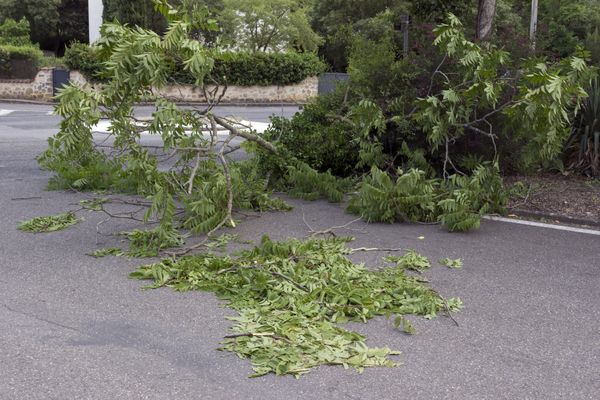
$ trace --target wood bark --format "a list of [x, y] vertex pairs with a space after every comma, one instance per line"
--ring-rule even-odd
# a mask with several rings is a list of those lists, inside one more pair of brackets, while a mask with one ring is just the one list
[[488, 40], [491, 34], [492, 30], [494, 17], [496, 12], [496, 0], [479, 0], [478, 8], [476, 34], [478, 41], [484, 41]]

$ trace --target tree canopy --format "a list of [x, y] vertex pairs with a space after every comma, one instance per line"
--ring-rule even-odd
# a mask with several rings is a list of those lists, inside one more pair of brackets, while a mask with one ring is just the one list
[[88, 41], [88, 0], [0, 0], [0, 19], [7, 18], [18, 20], [25, 17], [31, 25], [31, 41], [40, 44], [41, 49], [51, 50], [59, 54], [63, 52], [66, 44], [74, 40], [83, 41]]

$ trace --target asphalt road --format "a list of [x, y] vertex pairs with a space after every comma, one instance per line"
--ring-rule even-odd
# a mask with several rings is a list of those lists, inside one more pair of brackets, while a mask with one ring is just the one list
[[[466, 308], [455, 316], [460, 327], [444, 316], [431, 321], [411, 318], [418, 332], [414, 337], [400, 334], [383, 318], [352, 326], [369, 337], [368, 344], [402, 350], [398, 369], [368, 369], [362, 374], [336, 367], [322, 367], [301, 378], [267, 376], [249, 380], [250, 362], [216, 350], [230, 323], [223, 317], [233, 314], [208, 293], [176, 293], [167, 289], [142, 291], [143, 283], [127, 277], [140, 261], [110, 257], [96, 260], [85, 253], [116, 243], [117, 238], [96, 234], [96, 226], [104, 217], [93, 213], [85, 215], [86, 221], [60, 233], [33, 235], [16, 230], [17, 221], [72, 210], [83, 195], [44, 191], [49, 174], [39, 169], [33, 158], [45, 148], [45, 139], [55, 131], [58, 118], [47, 114], [49, 107], [0, 104], [0, 109], [20, 110], [0, 118], [0, 399], [231, 399], [599, 399], [600, 387], [600, 236], [484, 220], [480, 231], [454, 235], [432, 226], [353, 223], [355, 246], [413, 248], [435, 260], [445, 257], [464, 259], [461, 271], [438, 267], [426, 273], [433, 287], [446, 297], [460, 296]], [[255, 240], [265, 233], [276, 239], [308, 234], [302, 216], [317, 230], [353, 220], [338, 204], [294, 201], [295, 210], [288, 213], [271, 213], [242, 222], [236, 231], [244, 239]], [[256, 121], [272, 110], [234, 110], [241, 116]], [[117, 232], [128, 227], [128, 222], [102, 224], [102, 233]], [[360, 259], [374, 266], [381, 254], [363, 254]]]

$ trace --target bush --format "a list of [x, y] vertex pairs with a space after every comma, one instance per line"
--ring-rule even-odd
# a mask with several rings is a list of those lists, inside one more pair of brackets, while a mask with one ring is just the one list
[[45, 56], [41, 59], [40, 66], [40, 67], [53, 68], [64, 68], [67, 66], [66, 65], [63, 58], [61, 57], [49, 56]]
[[265, 139], [282, 144], [295, 157], [320, 172], [330, 171], [337, 176], [347, 176], [352, 173], [358, 160], [358, 148], [352, 126], [343, 120], [336, 117], [336, 110], [341, 110], [344, 94], [341, 90], [335, 93], [319, 96], [306, 106], [303, 112], [297, 114], [291, 119], [273, 117], [271, 126], [265, 133]]
[[103, 80], [100, 74], [103, 68], [101, 59], [96, 48], [80, 42], [73, 42], [65, 51], [63, 61], [68, 68], [80, 71], [89, 81], [99, 81]]
[[[299, 83], [309, 77], [318, 75], [324, 71], [327, 66], [313, 53], [293, 53], [226, 53], [216, 59], [210, 78], [220, 83], [226, 82], [230, 85], [249, 86], [257, 85], [261, 86], [276, 85], [286, 85]], [[193, 84], [193, 79], [190, 75], [188, 82]]]
[[[325, 64], [315, 55], [311, 53], [222, 53], [216, 58], [214, 68], [205, 83], [211, 83], [215, 81], [221, 84], [248, 86], [258, 85], [262, 86], [273, 85], [285, 85], [298, 83], [309, 77], [318, 75], [325, 70]], [[102, 60], [96, 48], [82, 43], [75, 42], [65, 51], [64, 62], [71, 69], [80, 71], [88, 78], [93, 81], [101, 81], [105, 79], [101, 76], [102, 66]], [[184, 84], [195, 84], [195, 77], [184, 69], [182, 65], [178, 65], [172, 73], [171, 78], [176, 82]]]
[[30, 26], [27, 19], [23, 18], [18, 22], [12, 19], [8, 18], [0, 26], [0, 45], [24, 46], [31, 45], [30, 36]]
[[32, 79], [36, 74], [41, 61], [43, 57], [43, 53], [38, 48], [31, 45], [26, 46], [0, 45], [0, 78], [11, 79]]

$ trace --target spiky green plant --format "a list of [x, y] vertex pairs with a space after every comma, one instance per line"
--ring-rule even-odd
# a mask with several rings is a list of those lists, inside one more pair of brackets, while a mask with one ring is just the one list
[[568, 168], [580, 171], [594, 177], [600, 177], [600, 84], [597, 78], [592, 81], [587, 91], [588, 96], [582, 104], [574, 124], [571, 135], [566, 145], [566, 152], [568, 160]]

